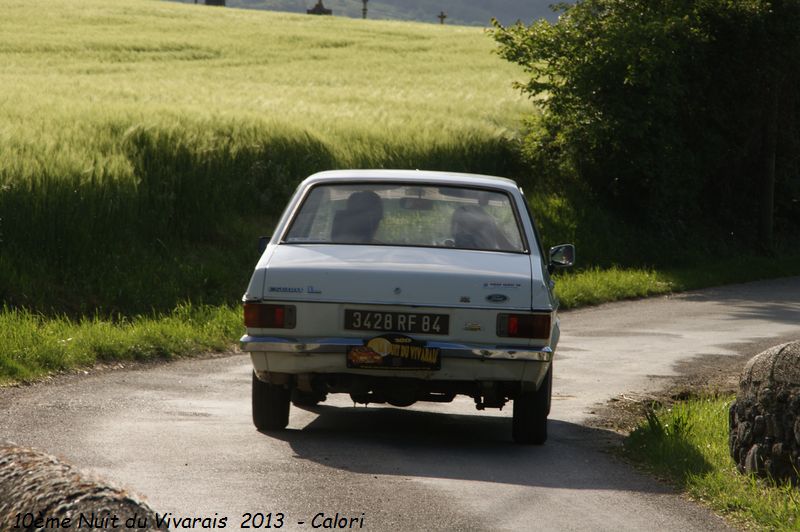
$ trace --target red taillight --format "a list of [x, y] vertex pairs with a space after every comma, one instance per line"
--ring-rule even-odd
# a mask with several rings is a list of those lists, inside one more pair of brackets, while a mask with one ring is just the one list
[[279, 328], [285, 328], [285, 309], [282, 307], [276, 306], [273, 311], [272, 315], [274, 322], [274, 327]]
[[295, 306], [283, 305], [252, 303], [244, 303], [244, 322], [246, 327], [259, 328], [278, 328], [291, 329], [295, 328], [296, 317]]
[[549, 338], [551, 325], [551, 315], [549, 314], [498, 314], [497, 321], [497, 335], [501, 337], [532, 338], [537, 338], [544, 339]]

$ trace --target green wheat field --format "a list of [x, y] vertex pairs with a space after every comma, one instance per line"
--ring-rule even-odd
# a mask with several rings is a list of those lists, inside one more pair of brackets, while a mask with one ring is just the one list
[[[41, 308], [48, 306], [80, 311], [161, 308], [193, 295], [218, 302], [221, 293], [213, 287], [197, 288], [196, 268], [215, 285], [221, 282], [215, 250], [240, 248], [236, 237], [267, 230], [298, 181], [317, 170], [352, 167], [433, 168], [507, 174], [513, 158], [510, 146], [530, 105], [510, 84], [520, 73], [493, 53], [493, 42], [478, 28], [372, 21], [226, 9], [143, 0], [118, 1], [8, 0], [0, 8], [0, 219], [3, 252], [0, 258], [0, 294], [6, 303]], [[188, 252], [198, 268], [173, 267], [169, 273], [148, 263], [153, 253], [183, 260]], [[159, 296], [146, 289], [153, 274], [166, 279]], [[138, 262], [150, 275], [114, 274]], [[191, 253], [216, 242], [209, 253]]]

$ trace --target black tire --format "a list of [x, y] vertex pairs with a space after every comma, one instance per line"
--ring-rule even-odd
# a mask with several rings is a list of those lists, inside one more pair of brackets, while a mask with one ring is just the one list
[[547, 419], [550, 409], [552, 382], [552, 364], [541, 385], [537, 391], [522, 393], [514, 400], [513, 406], [512, 434], [514, 442], [521, 444], [530, 444], [539, 445], [544, 444], [547, 439]]
[[291, 401], [295, 406], [302, 407], [311, 407], [315, 406], [319, 403], [325, 401], [327, 394], [315, 392], [304, 392], [295, 388], [292, 392], [291, 397]]
[[283, 386], [273, 385], [260, 381], [253, 372], [252, 381], [252, 416], [255, 427], [259, 430], [282, 430], [288, 425], [291, 393], [289, 389]]

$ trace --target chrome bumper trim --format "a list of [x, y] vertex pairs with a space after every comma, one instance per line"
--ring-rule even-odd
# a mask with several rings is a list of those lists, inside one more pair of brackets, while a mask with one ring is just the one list
[[[305, 340], [274, 337], [257, 337], [246, 335], [240, 339], [241, 350], [247, 352], [268, 352], [291, 353], [300, 355], [308, 353], [319, 354], [345, 354], [348, 347], [364, 345], [358, 338], [310, 338]], [[427, 341], [426, 346], [440, 349], [443, 358], [459, 358], [485, 360], [511, 360], [551, 362], [553, 354], [552, 349], [548, 346], [533, 348], [525, 346], [486, 346], [433, 341]]]

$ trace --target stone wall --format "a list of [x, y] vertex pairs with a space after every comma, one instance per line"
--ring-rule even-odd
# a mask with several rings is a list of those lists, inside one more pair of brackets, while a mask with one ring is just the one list
[[730, 453], [740, 472], [768, 476], [780, 481], [788, 480], [796, 484], [800, 467], [800, 340], [770, 348], [751, 359], [743, 372], [736, 401], [730, 406], [729, 421], [730, 425], [729, 440]]
[[[155, 513], [149, 506], [125, 490], [114, 487], [80, 472], [77, 468], [54, 457], [35, 450], [0, 441], [0, 531], [75, 528], [100, 528], [108, 530], [157, 530]], [[67, 518], [69, 526], [63, 526]]]

